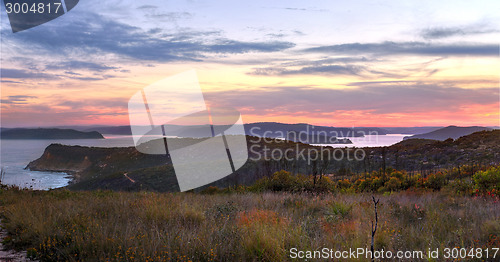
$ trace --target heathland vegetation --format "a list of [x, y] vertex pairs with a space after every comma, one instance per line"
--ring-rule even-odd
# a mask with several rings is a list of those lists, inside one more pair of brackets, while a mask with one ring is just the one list
[[[76, 192], [65, 190], [41, 192], [9, 188], [0, 190], [0, 204], [4, 225], [11, 235], [3, 241], [10, 247], [28, 251], [28, 256], [43, 261], [274, 261], [290, 260], [290, 249], [307, 250], [319, 250], [325, 247], [335, 250], [345, 250], [358, 248], [369, 249], [371, 238], [371, 223], [374, 219], [373, 204], [369, 193], [348, 193], [355, 190], [354, 181], [332, 183], [331, 187], [321, 183], [314, 186], [311, 177], [298, 181], [287, 172], [278, 172], [270, 178], [259, 182], [255, 186], [221, 190], [209, 188], [203, 193], [167, 193], [98, 191]], [[500, 246], [500, 219], [499, 198], [491, 187], [483, 188], [482, 182], [492, 178], [499, 181], [498, 166], [472, 178], [471, 195], [458, 190], [449, 184], [439, 191], [416, 186], [400, 192], [390, 191], [376, 197], [380, 199], [378, 210], [378, 229], [374, 238], [375, 250], [422, 250], [425, 255], [428, 249], [453, 247], [492, 249]], [[485, 261], [469, 257], [467, 260]]]
[[[310, 162], [271, 157], [279, 151], [249, 161], [242, 169], [248, 180], [225, 179], [195, 192], [180, 193], [170, 192], [152, 192], [176, 190], [154, 186], [167, 180], [175, 185], [175, 177], [164, 176], [171, 166], [165, 163], [165, 156], [147, 156], [132, 148], [118, 150], [50, 145], [42, 157], [30, 165], [43, 169], [62, 168], [72, 172], [76, 179], [74, 184], [65, 189], [45, 191], [34, 191], [3, 186], [0, 190], [0, 216], [9, 236], [2, 241], [9, 247], [20, 250], [27, 250], [29, 257], [43, 261], [289, 261], [293, 250], [321, 250], [325, 248], [338, 251], [360, 248], [369, 250], [373, 240], [374, 250], [409, 251], [423, 251], [423, 259], [407, 259], [407, 261], [432, 260], [425, 257], [429, 249], [462, 248], [467, 250], [466, 261], [494, 261], [492, 254], [500, 245], [500, 168], [499, 131], [483, 131], [454, 140], [439, 141], [411, 139], [389, 147], [365, 148], [366, 156], [363, 161], [311, 160], [312, 154], [341, 154], [333, 148], [309, 154]], [[258, 141], [250, 136], [249, 145], [267, 145], [274, 149], [310, 149], [315, 147], [299, 143], [278, 141]], [[375, 217], [373, 197], [380, 200]], [[378, 220], [378, 227], [372, 238], [374, 220]], [[252, 159], [262, 151], [249, 152]], [[367, 257], [359, 261], [371, 261]]]

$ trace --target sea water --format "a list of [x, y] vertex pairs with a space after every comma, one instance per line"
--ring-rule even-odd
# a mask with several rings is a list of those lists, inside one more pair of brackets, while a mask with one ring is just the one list
[[2, 182], [3, 184], [14, 185], [24, 188], [31, 188], [39, 190], [46, 190], [52, 188], [64, 187], [70, 182], [71, 178], [66, 173], [56, 172], [49, 172], [33, 171], [25, 169], [28, 163], [39, 158], [43, 153], [46, 147], [51, 144], [56, 143], [67, 145], [75, 145], [101, 147], [124, 147], [133, 146], [133, 141], [132, 136], [105, 136], [106, 139], [83, 139], [61, 140], [0, 140], [0, 165], [3, 169], [5, 173]]

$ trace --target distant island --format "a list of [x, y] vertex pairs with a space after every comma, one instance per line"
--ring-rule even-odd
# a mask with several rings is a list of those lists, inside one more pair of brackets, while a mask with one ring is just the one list
[[443, 141], [450, 138], [455, 139], [477, 132], [482, 131], [489, 131], [493, 130], [492, 128], [476, 126], [467, 127], [449, 126], [444, 128], [443, 128], [427, 133], [404, 137], [404, 140], [417, 138], [420, 139], [427, 139], [438, 140]]
[[351, 140], [347, 138], [339, 138], [332, 136], [328, 136], [320, 134], [307, 134], [295, 131], [288, 131], [286, 139], [293, 142], [298, 142], [308, 144], [352, 144]]
[[96, 131], [84, 132], [71, 129], [45, 128], [15, 128], [11, 129], [7, 129], [0, 132], [0, 139], [31, 139], [35, 140], [58, 139], [104, 139], [103, 135]]

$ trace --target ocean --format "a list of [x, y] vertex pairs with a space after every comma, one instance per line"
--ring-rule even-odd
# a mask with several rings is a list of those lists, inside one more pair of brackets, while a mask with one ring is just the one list
[[14, 185], [25, 188], [32, 188], [38, 190], [47, 190], [53, 188], [64, 187], [69, 183], [70, 179], [66, 173], [47, 172], [33, 171], [24, 169], [30, 162], [40, 157], [43, 153], [45, 148], [50, 144], [57, 143], [67, 145], [75, 145], [101, 147], [124, 147], [133, 146], [133, 141], [132, 136], [105, 136], [106, 139], [84, 139], [62, 140], [0, 140], [1, 145], [0, 152], [0, 165], [3, 169], [5, 173], [2, 183], [9, 185]]

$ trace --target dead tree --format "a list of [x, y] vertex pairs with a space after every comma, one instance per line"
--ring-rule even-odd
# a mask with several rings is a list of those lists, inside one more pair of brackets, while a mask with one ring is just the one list
[[3, 168], [1, 168], [0, 171], [0, 184], [1, 186], [3, 181], [4, 183], [5, 172]]
[[371, 247], [372, 261], [374, 261], [374, 239], [377, 229], [378, 223], [378, 219], [377, 206], [380, 200], [380, 199], [377, 200], [376, 201], [374, 196], [372, 196], [372, 200], [374, 204], [375, 216], [375, 224], [373, 224], [373, 220], [372, 219], [371, 226], [372, 226], [371, 233]]

